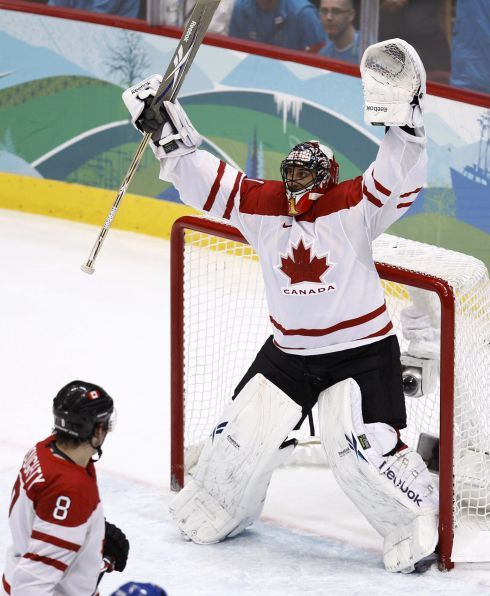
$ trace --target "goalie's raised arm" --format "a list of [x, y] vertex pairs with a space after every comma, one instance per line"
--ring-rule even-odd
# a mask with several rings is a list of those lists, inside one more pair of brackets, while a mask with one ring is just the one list
[[422, 112], [426, 89], [426, 75], [424, 66], [416, 50], [409, 44], [401, 39], [391, 39], [370, 46], [365, 50], [360, 66], [364, 97], [364, 118], [366, 122], [375, 125], [398, 126], [407, 126], [413, 129], [417, 129], [423, 126]]
[[133, 125], [142, 132], [150, 133], [152, 138], [150, 145], [161, 165], [160, 178], [171, 183], [178, 191], [183, 202], [195, 208], [209, 213], [217, 217], [228, 219], [243, 231], [237, 208], [240, 196], [240, 187], [245, 174], [206, 151], [196, 151], [203, 139], [194, 127], [181, 104], [177, 102], [164, 101], [159, 109], [151, 108], [152, 101], [162, 79], [159, 75], [154, 75], [126, 90], [123, 95], [124, 103], [130, 112]]
[[374, 125], [385, 125], [388, 131], [381, 143], [375, 160], [363, 174], [362, 185], [364, 200], [365, 219], [370, 239], [374, 239], [404, 214], [416, 198], [426, 180], [427, 168], [426, 136], [423, 126], [423, 105], [426, 87], [425, 69], [415, 49], [402, 39], [392, 39], [367, 47], [361, 62], [361, 73], [364, 96], [364, 120]]

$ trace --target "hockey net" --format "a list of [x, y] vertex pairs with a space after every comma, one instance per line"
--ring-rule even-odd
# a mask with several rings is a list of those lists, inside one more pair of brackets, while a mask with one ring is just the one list
[[[426, 312], [441, 335], [439, 372], [430, 390], [419, 397], [406, 397], [408, 425], [401, 438], [412, 447], [420, 446], [427, 437], [431, 438], [434, 473], [440, 488], [440, 565], [449, 569], [456, 561], [489, 561], [490, 557], [490, 401], [488, 378], [490, 367], [490, 289], [487, 269], [478, 259], [460, 253], [384, 234], [374, 242], [374, 255], [383, 284], [388, 308], [399, 339], [402, 353], [406, 351], [408, 343], [402, 332], [401, 311], [414, 303]], [[255, 253], [235, 228], [208, 218], [187, 216], [177, 221], [172, 231], [171, 248], [172, 287], [172, 441], [171, 482], [174, 489], [183, 486], [185, 476], [196, 462], [203, 443], [219, 420], [220, 413], [271, 331], [260, 267]], [[309, 428], [306, 422], [298, 433], [299, 443], [294, 462], [299, 465], [326, 464], [316, 437], [309, 436]]]

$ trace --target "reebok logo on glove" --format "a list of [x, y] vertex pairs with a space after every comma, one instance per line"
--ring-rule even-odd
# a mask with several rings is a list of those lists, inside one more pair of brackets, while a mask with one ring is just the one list
[[147, 87], [148, 85], [148, 81], [145, 81], [144, 83], [135, 88], [131, 89], [131, 93], [133, 94], [137, 94], [142, 89]]
[[379, 106], [366, 106], [366, 110], [369, 111], [381, 112], [386, 112], [388, 111], [387, 107]]

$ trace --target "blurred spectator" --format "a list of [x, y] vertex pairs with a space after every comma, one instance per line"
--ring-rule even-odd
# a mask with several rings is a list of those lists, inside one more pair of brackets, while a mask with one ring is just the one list
[[320, 0], [319, 14], [325, 31], [327, 35], [326, 44], [319, 52], [322, 55], [332, 58], [357, 63], [360, 61], [360, 32], [355, 30], [353, 23], [355, 15], [353, 0]]
[[456, 9], [456, 15], [452, 43], [452, 63], [451, 84], [485, 93], [490, 93], [490, 64], [489, 60], [490, 36], [490, 0], [457, 0]]
[[[197, 0], [160, 0], [159, 5], [158, 23], [161, 24], [183, 27], [187, 20]], [[226, 35], [228, 34], [229, 26], [234, 3], [234, 0], [221, 0], [217, 8], [209, 27], [209, 32]]]
[[235, 5], [233, 10], [230, 24], [229, 35], [235, 37], [258, 42], [267, 43], [291, 49], [304, 50], [316, 53], [325, 44], [325, 34], [316, 8], [307, 0], [235, 0]]
[[138, 18], [140, 5], [140, 0], [49, 0], [48, 5], [52, 6], [84, 10], [101, 13], [108, 13], [131, 18]]
[[450, 72], [450, 56], [449, 45], [443, 30], [440, 15], [440, 2], [435, 0], [381, 0], [380, 7], [379, 32], [379, 41], [397, 37], [405, 40], [415, 47], [423, 62], [429, 79], [436, 81], [448, 83]]

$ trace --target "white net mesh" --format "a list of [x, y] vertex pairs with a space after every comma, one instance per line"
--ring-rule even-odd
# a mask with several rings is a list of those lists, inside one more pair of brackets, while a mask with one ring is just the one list
[[187, 232], [185, 256], [185, 354], [184, 358], [185, 376], [185, 447], [198, 444], [209, 434], [223, 406], [230, 398], [236, 385], [251, 363], [258, 349], [268, 335], [267, 315], [263, 285], [259, 283], [260, 279], [259, 265], [250, 247], [216, 237], [210, 238], [199, 232]]
[[[386, 235], [382, 235], [375, 243], [374, 254], [376, 260], [447, 280], [452, 289], [455, 297], [454, 417], [454, 459], [453, 466], [455, 527], [476, 528], [490, 532], [490, 392], [487, 373], [490, 369], [490, 288], [488, 274], [483, 263], [472, 257], [432, 246]], [[406, 442], [415, 446], [422, 431], [439, 437], [439, 386], [434, 393], [417, 399], [407, 399], [408, 426], [405, 432]], [[432, 321], [440, 323], [440, 303], [436, 293], [417, 290], [415, 300], [430, 313]], [[397, 327], [399, 310], [404, 298], [397, 293], [393, 296], [387, 291], [388, 303], [393, 322]], [[406, 348], [407, 341], [399, 334], [402, 353]], [[392, 291], [397, 284], [387, 284]], [[444, 375], [444, 363], [440, 365]]]
[[[235, 387], [252, 362], [259, 348], [271, 333], [260, 266], [253, 250], [247, 245], [188, 229], [185, 233], [184, 270], [184, 400], [185, 421], [184, 430], [185, 464], [187, 470], [195, 462], [201, 444], [219, 420], [220, 413], [232, 394]], [[383, 234], [374, 244], [374, 256], [376, 261], [416, 272], [422, 286], [426, 274], [447, 281], [455, 296], [454, 412], [454, 465], [454, 526], [490, 532], [490, 400], [488, 378], [490, 367], [490, 289], [487, 270], [476, 258], [451, 251]], [[428, 313], [434, 326], [441, 324], [441, 302], [435, 293], [401, 283], [383, 281], [388, 308], [399, 339], [402, 353], [407, 350], [408, 342], [402, 335], [400, 314], [403, 308], [413, 304]], [[422, 432], [439, 438], [441, 416], [438, 381], [432, 393], [416, 398], [406, 398], [408, 425], [401, 436], [407, 444], [416, 447]], [[296, 457], [301, 464], [324, 463], [322, 452], [313, 448], [316, 440], [310, 437], [305, 423], [298, 436], [305, 447], [296, 449]], [[441, 375], [447, 374], [445, 363], [441, 362]]]

